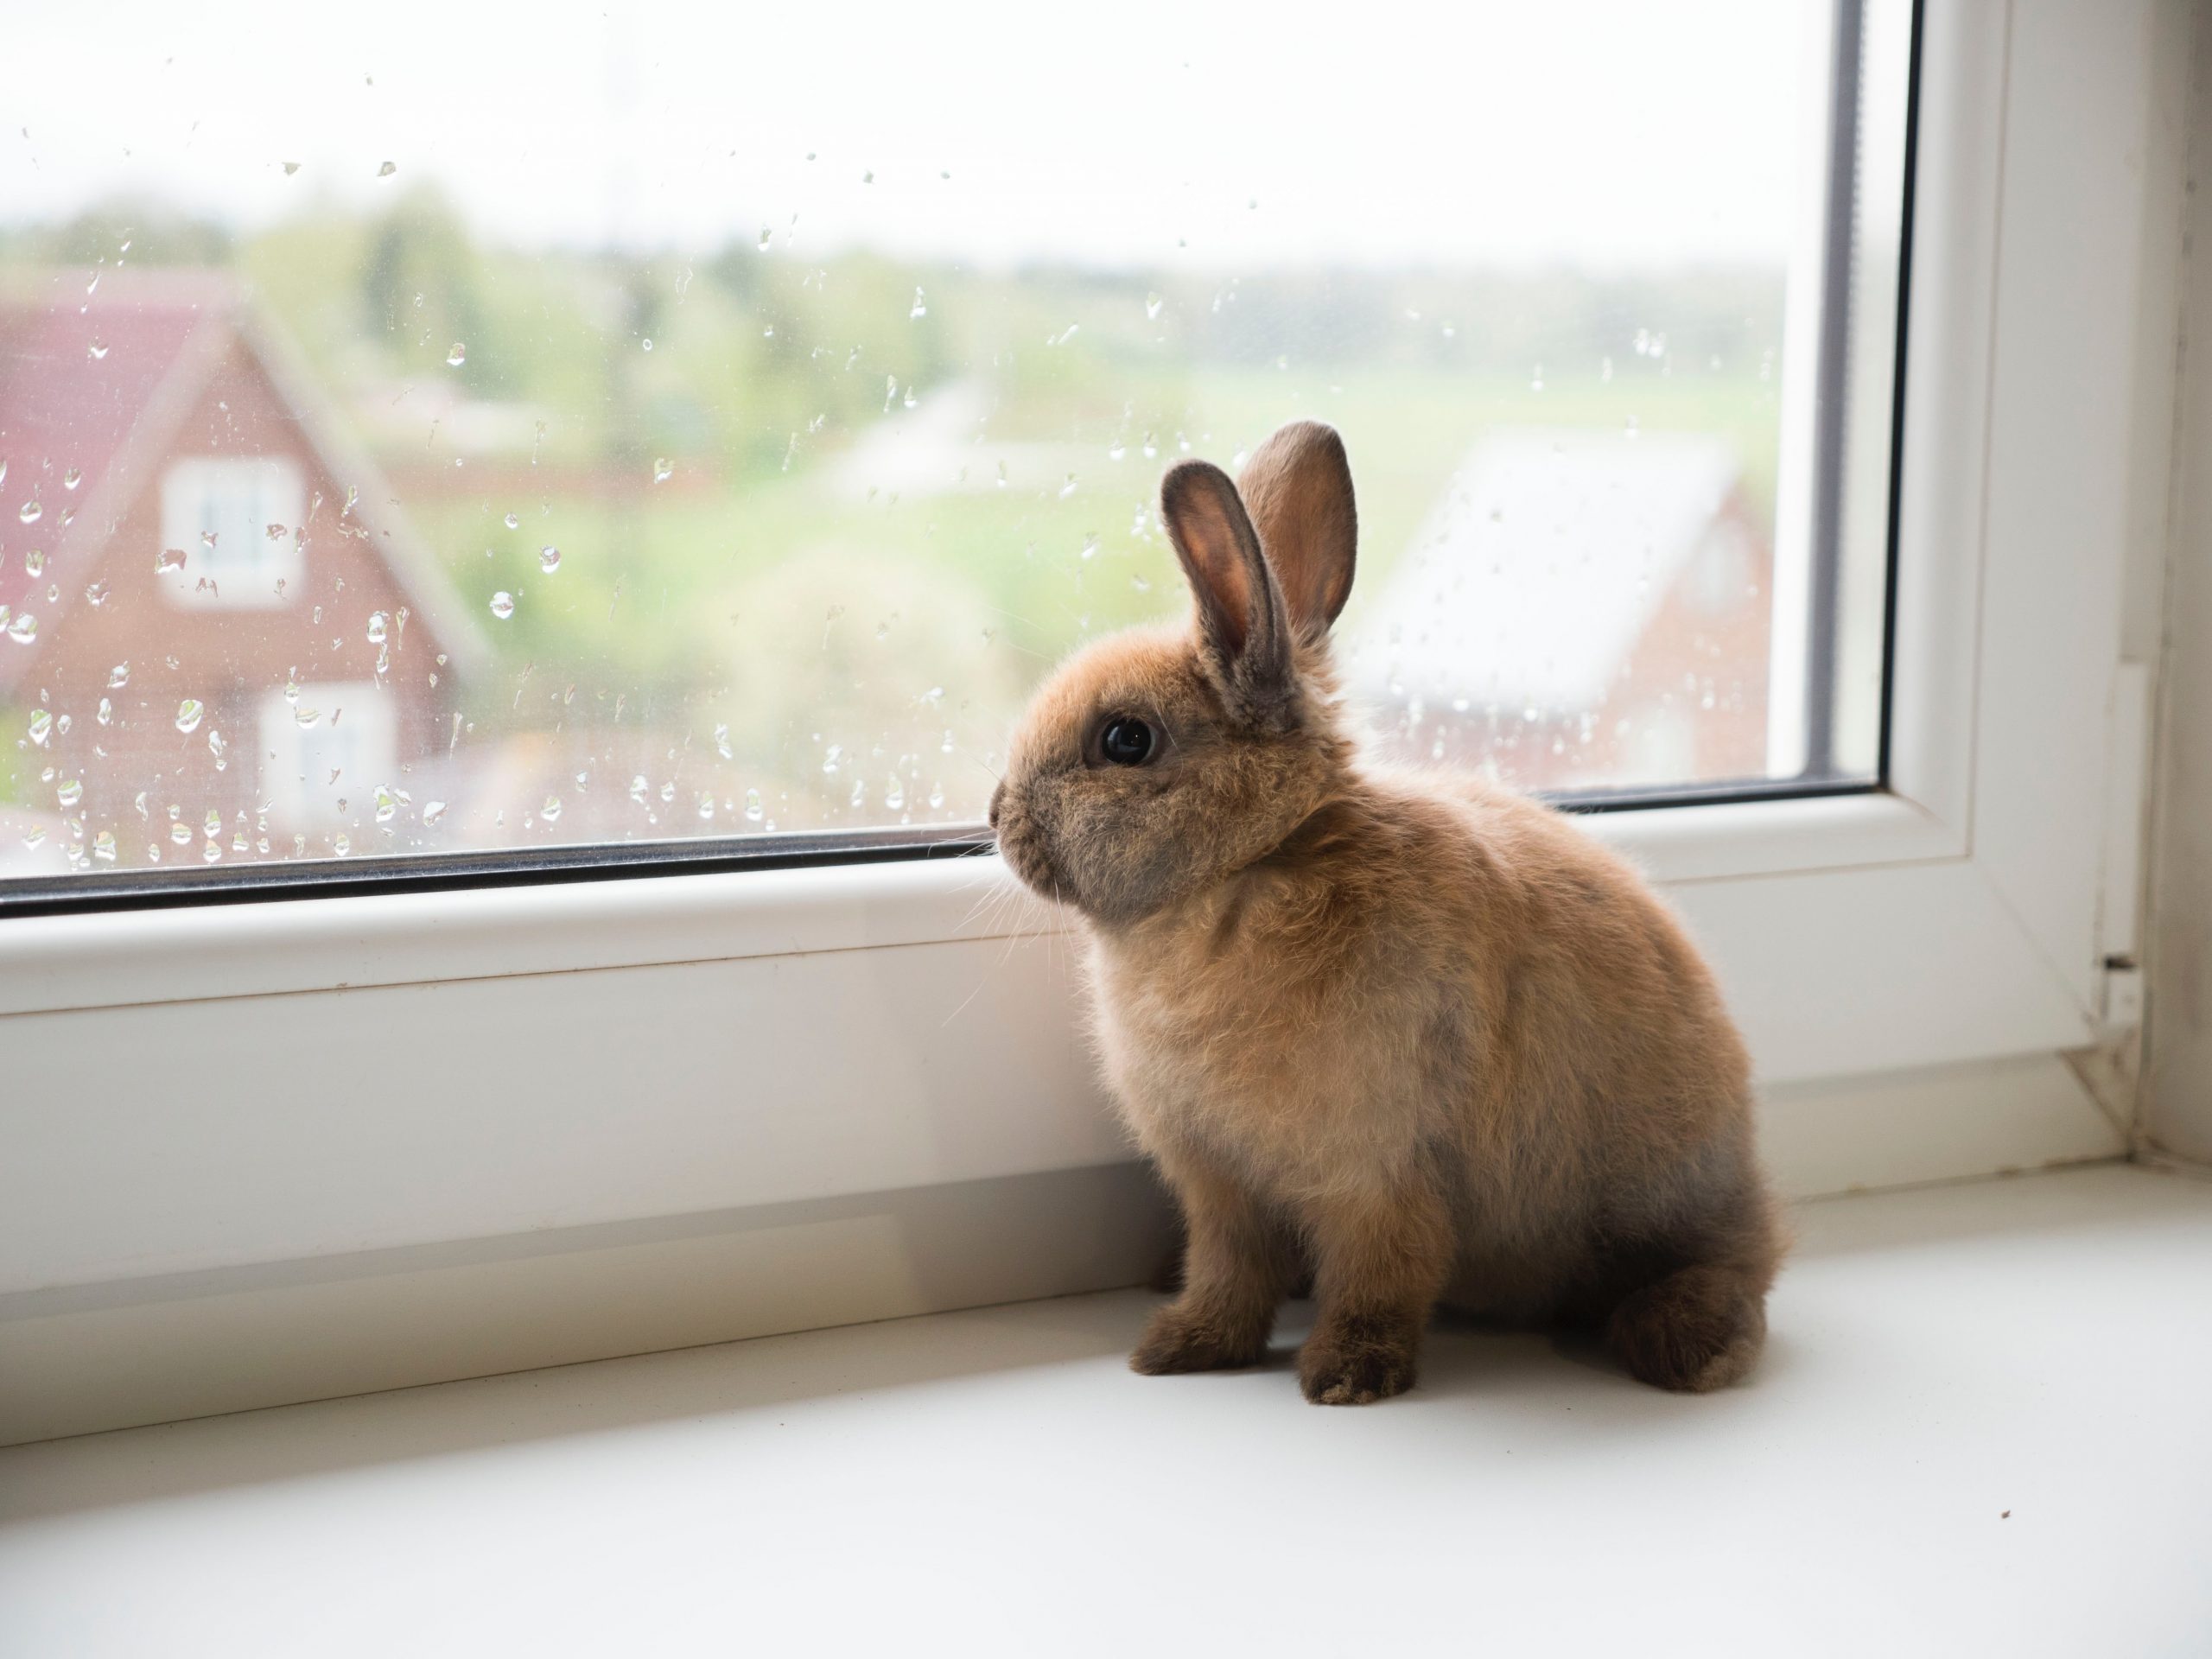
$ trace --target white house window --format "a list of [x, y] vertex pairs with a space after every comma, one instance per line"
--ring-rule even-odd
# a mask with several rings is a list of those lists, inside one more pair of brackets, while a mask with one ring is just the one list
[[263, 696], [257, 710], [263, 792], [270, 823], [282, 837], [302, 832], [321, 839], [363, 817], [373, 824], [379, 811], [396, 811], [402, 799], [395, 719], [389, 694], [370, 681], [293, 685]]
[[162, 551], [156, 563], [165, 598], [176, 606], [248, 610], [274, 608], [293, 602], [303, 564], [302, 543], [307, 534], [301, 470], [288, 457], [190, 457], [170, 462], [162, 480]]

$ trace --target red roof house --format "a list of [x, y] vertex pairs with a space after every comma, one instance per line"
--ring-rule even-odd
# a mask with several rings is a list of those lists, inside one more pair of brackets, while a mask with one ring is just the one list
[[1408, 550], [1346, 633], [1347, 683], [1360, 701], [1384, 715], [1384, 750], [1400, 760], [1497, 767], [1522, 787], [1620, 787], [1765, 776], [1773, 555], [1769, 534], [1746, 499], [1733, 446], [1707, 435], [1516, 429], [1488, 433], [1473, 446]]
[[0, 854], [10, 870], [198, 859], [371, 849], [380, 803], [406, 791], [410, 761], [443, 751], [459, 687], [488, 652], [430, 550], [410, 533], [378, 469], [353, 442], [327, 397], [238, 284], [218, 272], [105, 276], [89, 293], [79, 273], [55, 276], [36, 293], [0, 294], [0, 706], [17, 723], [16, 828]]

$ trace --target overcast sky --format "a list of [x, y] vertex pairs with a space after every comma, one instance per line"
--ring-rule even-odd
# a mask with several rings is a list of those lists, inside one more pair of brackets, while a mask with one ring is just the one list
[[1337, 261], [1624, 267], [1784, 259], [1803, 154], [1805, 0], [1461, 0], [1413, 6], [1128, 6], [873, 4], [659, 6], [627, 16], [570, 4], [179, 4], [10, 7], [0, 70], [0, 220], [50, 219], [124, 192], [257, 227], [321, 201], [367, 209], [412, 181], [435, 180], [488, 238], [512, 243], [706, 246], [772, 227], [776, 246], [879, 248], [995, 264], [1036, 255], [1105, 265]]

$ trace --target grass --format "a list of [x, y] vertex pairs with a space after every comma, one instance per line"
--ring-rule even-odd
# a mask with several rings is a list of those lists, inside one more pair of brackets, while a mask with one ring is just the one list
[[[980, 616], [975, 645], [1012, 655], [1006, 678], [1024, 690], [1050, 662], [1088, 636], [1180, 607], [1181, 585], [1149, 507], [1173, 446], [1152, 460], [1119, 430], [1066, 445], [1075, 486], [989, 487], [1000, 447], [987, 435], [973, 444], [972, 486], [942, 493], [900, 494], [849, 479], [834, 448], [794, 468], [744, 480], [639, 486], [617, 494], [578, 493], [522, 502], [454, 497], [409, 504], [473, 604], [503, 588], [518, 596], [512, 619], [486, 623], [505, 677], [529, 664], [606, 694], [689, 702], [822, 651], [839, 630], [881, 631], [887, 643], [923, 624], [916, 611]], [[1754, 506], [1772, 501], [1776, 414], [1770, 389], [1757, 381], [1692, 376], [1533, 386], [1413, 370], [1329, 379], [1255, 372], [1207, 374], [1191, 386], [1186, 404], [1118, 423], [1188, 435], [1193, 452], [1225, 462], [1283, 419], [1311, 414], [1332, 419], [1351, 445], [1361, 497], [1363, 584], [1377, 588], [1481, 431], [1497, 426], [1697, 431], [1725, 435], [1739, 448]], [[561, 549], [557, 573], [540, 569], [541, 546]], [[1132, 385], [1128, 406], [1144, 410], [1147, 387]], [[920, 663], [916, 678], [950, 671], [950, 664]]]

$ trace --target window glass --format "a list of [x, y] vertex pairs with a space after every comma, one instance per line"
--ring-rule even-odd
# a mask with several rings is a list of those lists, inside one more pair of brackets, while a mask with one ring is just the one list
[[974, 822], [1026, 693], [1061, 653], [1099, 633], [1186, 604], [1154, 507], [1160, 471], [1184, 454], [1234, 463], [1282, 420], [1321, 417], [1344, 433], [1360, 493], [1360, 582], [1338, 631], [1347, 684], [1380, 751], [1563, 791], [1873, 776], [1909, 9], [1750, 0], [1495, 2], [1265, 29], [1229, 8], [1079, 14], [1047, 7], [533, 8], [526, 29], [508, 14], [397, 3], [369, 31], [274, 6], [110, 7], [94, 52], [74, 12], [18, 17], [0, 188], [0, 876]]

